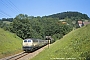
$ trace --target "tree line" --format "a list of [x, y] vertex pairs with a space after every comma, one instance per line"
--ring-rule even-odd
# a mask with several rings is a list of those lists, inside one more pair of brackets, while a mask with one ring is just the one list
[[[10, 18], [10, 22], [12, 23], [8, 24], [2, 22], [8, 20], [6, 19], [5, 18], [0, 20], [0, 27], [11, 32], [16, 34], [18, 36], [23, 39], [28, 38], [34, 38], [45, 39], [45, 36], [52, 36], [55, 40], [58, 39], [62, 38], [63, 36], [71, 31], [72, 31], [72, 30], [74, 26], [72, 22], [75, 20], [78, 20], [78, 17], [70, 17], [72, 18], [66, 17], [64, 18], [65, 22], [68, 22], [64, 24], [63, 24], [59, 17], [50, 17], [42, 16], [44, 17], [36, 16], [38, 17], [30, 16], [29, 16], [25, 14], [20, 14], [18, 15], [14, 18]], [[86, 19], [88, 18], [83, 18]]]
[[60, 19], [65, 19], [67, 16], [68, 18], [77, 17], [79, 19], [89, 19], [88, 15], [86, 14], [85, 14], [78, 12], [69, 11], [65, 12], [54, 14], [47, 16], [43, 16], [45, 17], [49, 17], [56, 18], [56, 17]]

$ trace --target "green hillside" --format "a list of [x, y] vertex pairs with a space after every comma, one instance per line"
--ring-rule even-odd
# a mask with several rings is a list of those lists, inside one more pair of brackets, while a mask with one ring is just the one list
[[3, 23], [9, 24], [13, 22], [6, 21], [3, 21]]
[[31, 60], [90, 60], [90, 25], [87, 25], [83, 27], [75, 30], [71, 32], [65, 36], [61, 39], [57, 41], [53, 44], [51, 45], [49, 49], [47, 48], [42, 52]]
[[22, 48], [22, 39], [21, 39], [14, 34], [11, 33], [7, 31], [4, 31], [4, 30], [0, 28], [0, 58], [13, 54], [20, 52]]
[[43, 16], [46, 17], [50, 17], [54, 18], [65, 19], [66, 17], [70, 18], [74, 17], [84, 19], [89, 19], [88, 15], [87, 14], [79, 13], [81, 12], [70, 11], [66, 11], [68, 12], [63, 12], [54, 14], [47, 16]]

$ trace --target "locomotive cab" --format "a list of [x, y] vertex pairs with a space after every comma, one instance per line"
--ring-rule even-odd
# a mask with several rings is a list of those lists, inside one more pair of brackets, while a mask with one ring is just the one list
[[32, 50], [33, 41], [30, 39], [27, 39], [23, 40], [23, 49], [24, 51], [31, 50]]

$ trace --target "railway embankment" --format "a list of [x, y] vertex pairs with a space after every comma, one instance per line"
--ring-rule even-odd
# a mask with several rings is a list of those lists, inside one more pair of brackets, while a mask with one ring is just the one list
[[[41, 52], [46, 48], [48, 48], [48, 45], [45, 46], [32, 52], [26, 52], [24, 51], [22, 52], [11, 56], [5, 57], [1, 59], [0, 60], [27, 60], [31, 59], [37, 55]], [[51, 45], [51, 44], [50, 43], [50, 45]]]
[[61, 39], [57, 41], [54, 43], [52, 43], [54, 44], [50, 46], [49, 49], [47, 48], [44, 50], [39, 54], [32, 59], [29, 60], [90, 60], [90, 30], [89, 32], [90, 28], [90, 25], [86, 25], [86, 26], [79, 28], [73, 31], [66, 35]]
[[22, 39], [21, 39], [17, 36], [14, 34], [7, 31], [4, 31], [4, 30], [0, 28], [0, 58], [2, 58], [8, 56], [13, 55], [22, 51]]

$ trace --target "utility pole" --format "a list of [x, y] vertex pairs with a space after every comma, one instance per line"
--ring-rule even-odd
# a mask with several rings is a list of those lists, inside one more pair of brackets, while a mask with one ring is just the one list
[[46, 36], [46, 40], [48, 40], [48, 48], [49, 48], [51, 37], [52, 36]]

